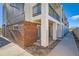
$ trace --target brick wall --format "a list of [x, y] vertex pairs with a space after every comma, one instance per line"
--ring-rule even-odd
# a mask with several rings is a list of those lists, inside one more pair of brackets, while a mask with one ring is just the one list
[[[15, 30], [13, 29], [14, 25], [17, 25], [15, 24], [10, 26], [6, 26], [10, 29], [6, 29], [8, 30], [8, 34], [7, 38], [8, 38], [12, 41], [16, 43], [20, 46], [24, 48], [27, 46], [29, 46], [33, 44], [37, 39], [37, 24], [36, 23], [28, 22], [21, 22], [23, 23], [18, 23], [19, 27], [18, 25], [19, 30]], [[13, 32], [13, 36], [12, 34]], [[12, 32], [12, 33], [11, 34], [11, 32]]]
[[24, 42], [25, 44], [23, 45], [27, 46], [32, 45], [34, 41], [35, 42], [37, 39], [37, 24], [28, 22], [25, 22], [24, 25], [24, 37], [25, 35], [24, 40], [25, 38]]

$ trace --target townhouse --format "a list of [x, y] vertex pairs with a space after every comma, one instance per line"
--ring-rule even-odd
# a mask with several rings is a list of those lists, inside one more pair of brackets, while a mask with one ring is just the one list
[[14, 42], [18, 44], [22, 47], [25, 48], [27, 46], [29, 46], [35, 43], [36, 42], [38, 42], [40, 46], [46, 47], [50, 45], [50, 43], [54, 42], [52, 41], [60, 40], [62, 40], [58, 38], [62, 38], [66, 31], [67, 33], [68, 29], [68, 23], [63, 11], [62, 11], [63, 9], [59, 3], [24, 3], [26, 4], [20, 3], [12, 3], [8, 4], [4, 4], [3, 7], [3, 14], [4, 18], [3, 23], [3, 36], [7, 37], [9, 39]]

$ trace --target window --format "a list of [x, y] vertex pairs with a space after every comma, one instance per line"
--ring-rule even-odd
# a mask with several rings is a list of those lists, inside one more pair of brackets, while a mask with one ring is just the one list
[[33, 16], [37, 16], [37, 15], [41, 14], [41, 4], [39, 3], [37, 4], [33, 7]]
[[13, 30], [19, 30], [19, 25], [14, 25], [13, 28]]

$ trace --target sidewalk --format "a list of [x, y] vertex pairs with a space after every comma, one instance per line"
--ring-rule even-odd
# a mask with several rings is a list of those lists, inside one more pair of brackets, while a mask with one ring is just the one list
[[[60, 43], [59, 41], [59, 43], [55, 48], [54, 47], [52, 51], [51, 49], [51, 52], [47, 55], [50, 56], [78, 56], [79, 54], [78, 48], [77, 47], [73, 36], [72, 33], [68, 33], [63, 39]], [[23, 49], [18, 46], [18, 45], [14, 43], [11, 43], [7, 44], [7, 45], [0, 48], [0, 56], [34, 56]], [[7, 40], [7, 39], [6, 38], [6, 40]]]
[[31, 54], [27, 52], [23, 49], [19, 47], [19, 46], [14, 43], [11, 43], [7, 44], [7, 45], [0, 48], [0, 56], [33, 56]]
[[77, 47], [73, 36], [72, 33], [68, 33], [58, 45], [47, 55], [52, 56], [78, 56], [79, 54], [78, 48]]

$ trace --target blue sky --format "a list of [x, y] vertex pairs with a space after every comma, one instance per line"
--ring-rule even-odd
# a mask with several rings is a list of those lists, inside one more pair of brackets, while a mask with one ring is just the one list
[[0, 28], [2, 25], [2, 4], [0, 4]]
[[64, 12], [68, 20], [70, 28], [73, 27], [79, 27], [79, 3], [65, 3], [64, 5], [63, 3]]
[[[72, 27], [79, 27], [79, 3], [63, 3], [63, 6], [64, 12], [66, 16], [69, 23], [69, 26]], [[3, 12], [2, 8], [2, 4], [0, 4], [0, 28], [2, 24], [2, 18], [3, 20], [2, 16], [2, 12]]]

